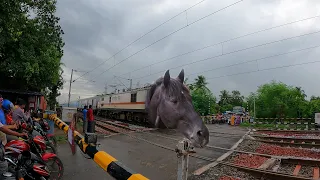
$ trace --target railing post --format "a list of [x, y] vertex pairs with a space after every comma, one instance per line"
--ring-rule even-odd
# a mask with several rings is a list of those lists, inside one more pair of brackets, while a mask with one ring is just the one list
[[177, 180], [187, 180], [188, 176], [188, 171], [189, 155], [190, 153], [194, 153], [194, 148], [189, 140], [185, 139], [182, 140], [178, 142], [176, 150], [178, 159], [178, 163]]

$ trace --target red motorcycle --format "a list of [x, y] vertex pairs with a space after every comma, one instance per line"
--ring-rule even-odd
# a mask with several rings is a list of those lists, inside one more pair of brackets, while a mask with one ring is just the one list
[[[38, 158], [38, 160], [42, 160], [44, 163], [48, 164], [48, 163], [53, 161], [52, 165], [53, 164], [57, 165], [57, 171], [55, 177], [52, 172], [51, 170], [50, 175], [50, 179], [60, 179], [63, 175], [64, 168], [62, 162], [58, 156], [57, 158], [57, 155], [53, 153], [47, 153], [45, 152], [46, 148], [46, 144], [45, 139], [41, 136], [38, 135], [34, 136], [31, 135], [32, 126], [27, 126], [26, 122], [21, 124], [23, 125], [21, 125], [23, 129], [29, 129], [28, 134], [29, 135], [27, 139], [19, 140], [15, 140], [8, 142], [5, 146], [5, 150], [7, 155], [11, 157], [15, 161], [13, 162], [17, 162], [17, 159], [20, 154], [26, 151], [30, 151], [32, 154], [32, 156], [37, 156], [33, 158], [39, 157]], [[43, 170], [37, 168], [39, 172]]]
[[28, 151], [24, 151], [23, 153], [18, 156], [17, 162], [15, 162], [9, 157], [4, 157], [5, 161], [6, 159], [9, 164], [9, 167], [7, 172], [6, 172], [1, 175], [1, 179], [6, 180], [6, 179], [10, 180], [14, 179], [25, 180], [45, 180], [50, 179], [50, 172], [47, 167], [45, 162], [44, 162], [38, 157], [32, 153]]
[[[29, 120], [30, 124], [31, 124], [35, 127], [35, 131], [36, 131], [42, 135], [45, 139], [47, 142], [47, 146], [50, 142], [52, 148], [53, 147], [56, 148], [57, 146], [57, 142], [54, 136], [52, 135], [47, 134], [50, 129], [48, 122], [42, 118], [44, 116], [39, 112], [34, 111], [33, 115]], [[35, 120], [36, 118], [38, 120]], [[34, 117], [35, 119], [33, 119]]]
[[41, 118], [39, 118], [39, 121], [35, 121], [31, 120], [31, 124], [32, 124], [34, 128], [34, 132], [39, 135], [43, 136], [46, 142], [46, 145], [49, 146], [52, 151], [52, 153], [56, 153], [57, 142], [56, 141], [55, 137], [52, 135], [48, 135], [47, 133], [50, 128], [47, 122]]

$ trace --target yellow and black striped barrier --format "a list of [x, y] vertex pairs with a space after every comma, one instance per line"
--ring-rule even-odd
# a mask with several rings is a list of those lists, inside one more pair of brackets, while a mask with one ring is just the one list
[[[113, 177], [118, 180], [147, 180], [149, 179], [140, 174], [134, 172], [123, 165], [119, 162], [113, 157], [107, 153], [103, 151], [98, 151], [94, 145], [89, 144], [85, 143], [84, 137], [78, 132], [74, 130], [74, 138], [75, 142], [83, 152], [91, 157], [102, 169], [106, 171]], [[64, 122], [58, 118], [56, 114], [44, 114], [44, 116], [43, 117], [53, 121], [58, 127], [66, 133], [68, 133], [68, 130], [69, 126]]]

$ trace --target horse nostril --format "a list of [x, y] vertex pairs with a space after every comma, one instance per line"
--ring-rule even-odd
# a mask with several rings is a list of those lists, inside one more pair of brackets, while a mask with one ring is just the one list
[[203, 132], [201, 130], [197, 132], [197, 135], [201, 137], [203, 136]]

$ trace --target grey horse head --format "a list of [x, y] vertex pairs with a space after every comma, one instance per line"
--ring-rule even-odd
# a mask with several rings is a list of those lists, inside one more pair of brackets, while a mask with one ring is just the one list
[[196, 112], [192, 103], [192, 99], [189, 91], [187, 87], [183, 84], [184, 80], [184, 70], [181, 71], [177, 78], [171, 78], [168, 69], [163, 77], [157, 79], [155, 83], [151, 85], [151, 87], [148, 91], [146, 101], [146, 109], [148, 113], [148, 117], [150, 124], [157, 128], [161, 128], [178, 129], [186, 138], [190, 140], [195, 147], [199, 147], [201, 148], [208, 144], [209, 140], [209, 133], [208, 129], [203, 122], [197, 112]]

